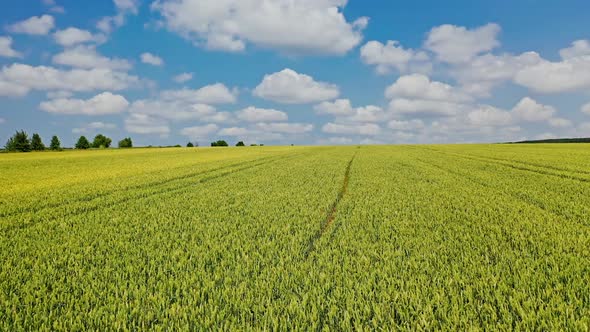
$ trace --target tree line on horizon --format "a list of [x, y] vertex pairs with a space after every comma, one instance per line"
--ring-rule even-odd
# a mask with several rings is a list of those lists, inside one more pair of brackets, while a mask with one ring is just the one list
[[[23, 130], [17, 132], [11, 136], [5, 145], [5, 150], [11, 152], [20, 152], [43, 151], [48, 150], [55, 151], [59, 151], [63, 150], [59, 136], [53, 135], [49, 147], [46, 147], [38, 133], [34, 133], [30, 139], [28, 134]], [[112, 139], [102, 134], [97, 134], [91, 143], [84, 135], [81, 135], [74, 146], [75, 149], [84, 150], [92, 148], [97, 149], [110, 148], [112, 144]], [[133, 148], [133, 143], [131, 137], [126, 137], [118, 142], [118, 148]], [[224, 140], [218, 140], [211, 143], [211, 147], [227, 147], [230, 145]], [[198, 147], [199, 143], [188, 142], [186, 147]], [[244, 147], [247, 145], [242, 141], [238, 141], [235, 146], [238, 147]], [[250, 146], [264, 146], [264, 144], [250, 144]], [[173, 147], [181, 147], [181, 145], [176, 145]]]
[[[27, 133], [23, 130], [16, 132], [7, 142], [5, 145], [5, 150], [12, 152], [25, 152], [51, 150], [52, 151], [59, 151], [63, 150], [59, 136], [53, 135], [49, 147], [46, 147], [38, 133], [34, 133], [30, 139]], [[95, 139], [91, 142], [84, 136], [80, 137], [75, 145], [75, 149], [104, 148], [109, 148], [112, 143], [112, 139], [101, 134], [95, 135]], [[118, 142], [118, 148], [131, 148], [134, 146], [131, 138], [127, 137]]]

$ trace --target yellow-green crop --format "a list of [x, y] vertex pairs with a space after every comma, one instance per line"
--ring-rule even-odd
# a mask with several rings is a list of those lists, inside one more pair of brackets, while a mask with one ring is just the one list
[[461, 145], [314, 147], [263, 147], [203, 149], [142, 149], [0, 155], [0, 330], [72, 331], [77, 330], [462, 330], [589, 330], [590, 322], [590, 145]]

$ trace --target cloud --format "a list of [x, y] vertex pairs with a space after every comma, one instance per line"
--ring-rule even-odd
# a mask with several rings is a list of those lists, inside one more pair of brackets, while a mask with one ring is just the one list
[[217, 132], [219, 128], [216, 124], [208, 124], [201, 126], [196, 126], [184, 128], [181, 130], [181, 134], [185, 136], [189, 137], [189, 139], [203, 139], [207, 138]]
[[73, 96], [73, 93], [69, 91], [50, 91], [46, 93], [47, 98], [52, 99], [69, 98]]
[[57, 5], [55, 1], [53, 0], [42, 0], [43, 4], [49, 7], [49, 10], [54, 13], [64, 14], [65, 12], [65, 11], [64, 7]]
[[513, 121], [513, 117], [511, 113], [498, 108], [486, 105], [482, 105], [477, 109], [469, 113], [467, 117], [470, 123], [477, 126], [504, 126], [511, 125]]
[[252, 106], [241, 110], [236, 113], [238, 119], [243, 121], [250, 122], [271, 122], [286, 121], [288, 118], [287, 114], [284, 112], [272, 109], [267, 109], [252, 107]]
[[180, 74], [175, 76], [173, 79], [176, 83], [184, 83], [193, 79], [193, 73], [182, 73]]
[[237, 90], [230, 91], [223, 83], [216, 83], [214, 84], [205, 86], [198, 89], [191, 89], [185, 88], [178, 90], [166, 90], [161, 93], [161, 99], [169, 101], [174, 100], [192, 103], [217, 104], [226, 104], [235, 103], [237, 99]]
[[404, 116], [418, 116], [429, 117], [452, 116], [465, 112], [466, 105], [458, 103], [432, 100], [416, 99], [397, 98], [392, 100], [391, 100], [388, 106], [388, 110], [394, 114]]
[[33, 66], [15, 63], [9, 66], [4, 66], [0, 72], [0, 94], [12, 96], [22, 96], [27, 94], [31, 90], [40, 90], [44, 91], [55, 90], [85, 92], [100, 90], [106, 90], [117, 91], [126, 89], [132, 86], [136, 86], [141, 83], [138, 77], [129, 75], [126, 73], [103, 68], [86, 70], [82, 69], [64, 70], [60, 70], [52, 67], [42, 66]]
[[357, 125], [353, 124], [341, 124], [333, 123], [329, 122], [322, 127], [322, 131], [329, 134], [346, 135], [353, 135], [374, 136], [380, 134], [381, 130], [380, 126], [376, 124], [361, 124]]
[[556, 111], [553, 107], [537, 103], [536, 101], [528, 97], [525, 97], [514, 107], [512, 111], [515, 117], [521, 120], [529, 122], [533, 122], [546, 121], [552, 118]]
[[411, 72], [428, 73], [432, 70], [432, 65], [429, 60], [429, 56], [423, 51], [417, 51], [410, 49], [404, 49], [398, 42], [389, 40], [385, 45], [377, 41], [370, 41], [363, 46], [360, 51], [362, 61], [366, 64], [376, 66], [377, 73], [382, 74], [387, 74], [394, 70], [396, 70], [401, 73]]
[[123, 96], [113, 94], [109, 92], [104, 92], [87, 100], [79, 99], [73, 99], [61, 98], [42, 102], [38, 107], [42, 110], [51, 113], [69, 115], [75, 115], [79, 114], [84, 115], [101, 115], [121, 113], [126, 110], [130, 103]]
[[423, 121], [418, 119], [414, 119], [412, 120], [407, 121], [397, 120], [391, 120], [388, 124], [388, 128], [395, 130], [406, 131], [415, 131], [423, 129], [425, 125]]
[[95, 68], [119, 70], [129, 70], [132, 66], [127, 60], [115, 58], [109, 58], [99, 54], [94, 46], [79, 45], [72, 48], [67, 49], [60, 53], [53, 56], [52, 61], [53, 63], [61, 65], [70, 66], [76, 68], [95, 69]]
[[114, 16], [107, 16], [100, 19], [95, 27], [105, 33], [109, 34], [118, 28], [124, 25], [128, 15], [137, 15], [139, 11], [139, 7], [140, 3], [139, 0], [114, 0], [114, 4], [117, 12]]
[[78, 134], [91, 133], [102, 130], [109, 131], [117, 128], [116, 124], [111, 123], [97, 122], [92, 122], [90, 123], [84, 125], [84, 126], [72, 129], [72, 133]]
[[339, 94], [339, 90], [337, 86], [329, 83], [315, 81], [312, 77], [304, 74], [300, 74], [290, 69], [286, 69], [269, 75], [265, 75], [261, 83], [257, 86], [253, 92], [255, 96], [280, 103], [289, 104], [302, 104], [325, 101], [337, 98]]
[[400, 77], [397, 81], [386, 89], [385, 94], [386, 98], [390, 99], [397, 98], [420, 99], [434, 101], [457, 102], [463, 102], [470, 101], [472, 98], [461, 91], [448, 84], [430, 80], [427, 76], [420, 74], [413, 74]]
[[314, 127], [312, 124], [300, 123], [290, 123], [282, 122], [280, 123], [260, 123], [256, 124], [255, 128], [260, 131], [264, 132], [268, 132], [290, 134], [300, 134], [310, 132], [312, 131]]
[[550, 126], [556, 128], [567, 128], [572, 126], [574, 124], [570, 120], [562, 118], [552, 118], [548, 120]]
[[53, 35], [54, 40], [60, 45], [68, 47], [88, 42], [94, 42], [101, 43], [105, 41], [106, 37], [100, 34], [94, 36], [91, 32], [73, 27], [70, 27], [63, 30], [56, 31]]
[[586, 55], [564, 59], [564, 61], [554, 62], [543, 60], [537, 64], [523, 68], [515, 75], [515, 82], [536, 92], [543, 93], [556, 93], [578, 91], [590, 88], [590, 55]]
[[170, 129], [167, 123], [160, 119], [158, 119], [146, 114], [142, 114], [132, 113], [125, 120], [125, 128], [129, 133], [142, 134], [156, 134], [165, 137], [170, 133]]
[[145, 114], [155, 117], [175, 121], [198, 120], [209, 120], [211, 117], [216, 115], [216, 109], [210, 105], [202, 104], [189, 104], [178, 101], [167, 101], [151, 99], [135, 100], [131, 105], [129, 109], [130, 113]]
[[33, 35], [47, 35], [55, 26], [55, 21], [53, 16], [47, 15], [43, 15], [38, 17], [34, 16], [27, 19], [23, 21], [18, 22], [8, 27], [9, 32], [17, 33]]
[[214, 3], [207, 0], [156, 0], [150, 7], [162, 16], [166, 27], [182, 36], [208, 48], [235, 52], [244, 50], [249, 44], [290, 54], [344, 54], [359, 44], [362, 39], [362, 32], [369, 20], [363, 17], [349, 23], [342, 12], [348, 0], [304, 0], [300, 1], [280, 0], [269, 0], [262, 2], [255, 0], [228, 0]]
[[140, 57], [142, 62], [146, 64], [149, 64], [155, 66], [162, 66], [164, 63], [163, 59], [157, 56], [150, 53], [142, 53]]
[[583, 105], [580, 110], [582, 111], [580, 112], [586, 113], [584, 114], [590, 115], [590, 103], [586, 103], [588, 104]]
[[376, 122], [380, 122], [386, 119], [386, 115], [382, 108], [377, 106], [371, 105], [367, 105], [367, 106], [355, 108], [353, 111], [353, 113], [347, 116], [340, 116], [336, 118], [336, 121], [342, 123], [357, 123]]
[[339, 116], [348, 115], [352, 114], [354, 111], [352, 107], [351, 103], [349, 99], [338, 99], [332, 102], [326, 101], [314, 106], [314, 110], [319, 114], [327, 114]]
[[0, 57], [17, 58], [21, 58], [22, 54], [19, 52], [15, 51], [12, 47], [12, 43], [13, 41], [11, 37], [5, 36], [0, 36]]
[[395, 83], [386, 88], [385, 93], [386, 98], [391, 99], [388, 110], [395, 114], [402, 115], [425, 116], [450, 116], [455, 115], [461, 112], [465, 109], [465, 103], [470, 102], [472, 98], [458, 89], [450, 85], [440, 82], [430, 80], [427, 76], [419, 74], [401, 76]]
[[0, 124], [2, 124], [6, 122], [6, 120], [2, 118], [0, 118]]
[[500, 26], [496, 24], [489, 24], [473, 29], [446, 24], [433, 28], [429, 33], [423, 47], [435, 53], [440, 61], [454, 64], [467, 62], [477, 55], [492, 50], [500, 45], [497, 39], [497, 36], [501, 30]]
[[533, 66], [543, 61], [539, 54], [532, 52], [527, 52], [519, 55], [513, 55], [509, 54], [499, 55], [487, 54], [475, 57], [469, 62], [455, 66], [450, 69], [450, 73], [462, 86], [462, 90], [472, 95], [484, 97], [490, 96], [492, 89], [497, 86], [507, 81], [512, 81], [518, 72], [530, 66]]
[[566, 60], [582, 56], [590, 56], [590, 41], [586, 40], [577, 40], [572, 43], [571, 47], [560, 50], [560, 55], [562, 59]]
[[9, 97], [21, 97], [26, 95], [30, 92], [30, 88], [28, 87], [17, 84], [10, 82], [2, 81], [0, 77], [0, 96]]

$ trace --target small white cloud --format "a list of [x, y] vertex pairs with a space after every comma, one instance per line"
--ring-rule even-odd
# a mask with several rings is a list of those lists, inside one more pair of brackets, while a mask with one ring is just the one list
[[464, 63], [469, 61], [478, 54], [492, 50], [500, 45], [497, 39], [497, 36], [501, 30], [500, 26], [496, 24], [489, 24], [473, 29], [446, 24], [432, 29], [429, 33], [425, 44], [425, 48], [435, 53], [440, 61], [456, 64], [457, 63]]
[[391, 129], [401, 131], [415, 131], [423, 129], [425, 125], [423, 121], [419, 119], [413, 119], [411, 120], [406, 121], [400, 120], [393, 120], [388, 123], [388, 127]]
[[267, 109], [252, 107], [248, 107], [241, 110], [236, 113], [238, 119], [243, 121], [250, 122], [277, 122], [289, 120], [288, 119], [287, 113], [273, 109]]
[[21, 58], [22, 54], [19, 52], [15, 51], [12, 47], [12, 43], [13, 41], [11, 37], [5, 36], [0, 36], [0, 57], [17, 58]]
[[264, 132], [269, 132], [289, 134], [301, 134], [309, 132], [313, 130], [313, 125], [304, 123], [288, 123], [284, 122], [282, 123], [259, 123], [255, 126], [257, 130]]
[[287, 104], [302, 104], [325, 101], [337, 98], [339, 94], [339, 90], [337, 86], [329, 83], [315, 81], [311, 76], [298, 73], [290, 69], [284, 69], [284, 70], [265, 76], [263, 80], [255, 89], [253, 93], [256, 96], [265, 99]]
[[184, 83], [193, 79], [193, 73], [182, 73], [178, 75], [176, 75], [173, 79], [174, 81], [178, 83]]
[[160, 119], [158, 119], [146, 114], [140, 114], [132, 113], [125, 121], [125, 128], [129, 133], [142, 134], [156, 134], [165, 137], [170, 133], [170, 129], [167, 123]]
[[97, 68], [101, 68], [117, 70], [129, 70], [132, 66], [127, 60], [115, 58], [109, 58], [102, 55], [97, 52], [95, 46], [78, 45], [72, 48], [67, 49], [60, 53], [53, 56], [52, 61], [53, 63], [78, 68], [92, 69]]
[[590, 56], [580, 56], [569, 58], [559, 62], [554, 62], [543, 60], [534, 65], [526, 67], [519, 71], [515, 77], [515, 82], [518, 84], [540, 93], [556, 93], [578, 91], [590, 88]]
[[169, 90], [161, 92], [161, 97], [163, 100], [174, 101], [180, 101], [193, 103], [214, 104], [228, 104], [236, 102], [237, 90], [230, 91], [223, 83], [215, 83], [217, 84], [208, 85], [195, 90], [186, 88], [178, 90]]
[[57, 5], [57, 3], [53, 0], [42, 0], [42, 2], [44, 5], [49, 7], [49, 11], [54, 12], [52, 13], [64, 14], [65, 12], [65, 8], [61, 6]]
[[80, 127], [72, 129], [72, 132], [76, 134], [93, 133], [99, 131], [108, 131], [116, 129], [117, 127], [116, 125], [111, 123], [97, 122], [92, 122]]
[[56, 31], [53, 35], [54, 39], [58, 44], [66, 47], [70, 47], [75, 45], [84, 43], [89, 42], [93, 42], [100, 43], [105, 41], [106, 37], [103, 35], [93, 35], [91, 32], [73, 27], [70, 27], [63, 30]]
[[189, 127], [181, 129], [181, 134], [191, 139], [204, 139], [214, 134], [218, 131], [219, 127], [214, 124], [206, 124], [208, 125], [198, 126]]
[[486, 105], [482, 105], [477, 109], [469, 113], [467, 117], [470, 123], [477, 126], [485, 126], [483, 127], [492, 126], [492, 127], [499, 126], [505, 126], [509, 125], [513, 122], [513, 118], [511, 113], [501, 109]]
[[586, 114], [590, 115], [590, 103], [588, 103], [584, 105], [581, 108], [581, 112], [585, 113]]
[[146, 53], [141, 54], [141, 61], [146, 64], [149, 64], [155, 66], [162, 66], [164, 63], [163, 59], [155, 55], [146, 52]]
[[553, 107], [537, 103], [536, 101], [528, 97], [524, 97], [513, 109], [512, 112], [514, 116], [521, 120], [529, 122], [535, 122], [546, 121], [552, 118], [556, 111]]
[[8, 27], [9, 32], [17, 33], [33, 35], [47, 35], [55, 26], [55, 21], [53, 16], [47, 15], [43, 15], [38, 17], [34, 16], [29, 18], [25, 20], [14, 24]]
[[434, 101], [455, 102], [463, 102], [470, 101], [472, 98], [468, 95], [450, 85], [435, 81], [431, 81], [427, 76], [420, 74], [413, 74], [400, 77], [396, 82], [388, 87], [385, 92], [386, 98], [390, 99], [397, 98], [418, 99]]
[[123, 96], [113, 94], [109, 92], [105, 92], [87, 100], [77, 99], [67, 99], [65, 98], [55, 99], [43, 102], [39, 106], [39, 108], [44, 111], [51, 113], [71, 115], [75, 114], [90, 115], [100, 115], [121, 113], [127, 109], [129, 103]]
[[354, 112], [353, 108], [349, 99], [338, 99], [332, 102], [326, 101], [314, 106], [314, 110], [319, 114], [327, 114], [339, 116], [350, 115]]
[[330, 122], [326, 124], [322, 127], [322, 131], [329, 134], [344, 135], [353, 135], [374, 136], [380, 134], [381, 130], [380, 126], [376, 124], [339, 124]]
[[9, 66], [4, 66], [0, 72], [0, 94], [7, 95], [25, 95], [31, 90], [37, 90], [46, 91], [51, 90], [85, 92], [103, 90], [119, 91], [141, 83], [138, 77], [129, 75], [127, 73], [114, 71], [110, 69], [102, 68], [86, 70], [81, 69], [65, 70], [60, 70], [52, 67], [44, 66], [33, 66], [16, 63]]
[[562, 118], [553, 118], [549, 119], [549, 124], [551, 127], [558, 128], [567, 128], [572, 126], [574, 124], [570, 120]]
[[560, 50], [560, 55], [562, 59], [566, 60], [582, 56], [586, 56], [590, 55], [590, 40], [577, 40], [572, 43], [571, 47]]
[[370, 41], [363, 46], [360, 51], [362, 61], [367, 64], [376, 66], [377, 73], [382, 74], [387, 74], [394, 70], [403, 73], [410, 71], [412, 72], [429, 73], [432, 69], [432, 65], [428, 56], [425, 52], [406, 49], [399, 45], [399, 42], [390, 40], [385, 45], [377, 41]]

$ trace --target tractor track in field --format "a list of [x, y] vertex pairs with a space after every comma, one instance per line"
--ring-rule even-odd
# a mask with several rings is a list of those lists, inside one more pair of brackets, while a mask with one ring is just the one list
[[[515, 160], [511, 161], [504, 159], [471, 155], [467, 155], [458, 153], [446, 152], [434, 149], [424, 147], [416, 148], [416, 149], [425, 150], [449, 156], [462, 158], [462, 159], [486, 163], [491, 165], [495, 165], [516, 170], [519, 171], [544, 175], [570, 180], [586, 183], [590, 182], [589, 178], [572, 175], [575, 174], [582, 175], [588, 173], [585, 171], [580, 171], [568, 170], [561, 168], [546, 165], [534, 164]], [[568, 172], [573, 174], [565, 174], [559, 172]]]
[[427, 166], [452, 175], [468, 180], [468, 181], [477, 185], [512, 197], [522, 202], [527, 205], [537, 208], [556, 217], [562, 218], [566, 220], [571, 220], [572, 216], [566, 214], [559, 210], [546, 206], [536, 199], [526, 194], [507, 191], [490, 185], [484, 181], [475, 178], [469, 174], [443, 167], [421, 159], [415, 159], [418, 161]]
[[[133, 195], [124, 196], [120, 199], [114, 200], [105, 205], [100, 202], [90, 206], [83, 206], [60, 215], [47, 218], [40, 217], [32, 218], [27, 222], [22, 222], [0, 226], [0, 230], [7, 233], [16, 230], [26, 229], [40, 223], [45, 223], [54, 221], [63, 218], [69, 218], [96, 211], [102, 209], [108, 209], [135, 199], [144, 199], [181, 191], [190, 187], [204, 183], [250, 169], [283, 160], [301, 156], [301, 154], [284, 157], [261, 158], [264, 159], [271, 159], [266, 161], [254, 160], [260, 162], [256, 163], [250, 161], [238, 164], [246, 164], [246, 166], [234, 168], [237, 164], [230, 166], [223, 167], [208, 171], [198, 173], [193, 176], [182, 177], [183, 180], [187, 180], [199, 175], [205, 175], [230, 168], [230, 170], [216, 174], [209, 175], [199, 179], [196, 181], [192, 181], [177, 185], [172, 188], [166, 188], [146, 193], [140, 193]], [[161, 183], [151, 186], [151, 188], [157, 187], [163, 185]], [[94, 200], [98, 198], [112, 195], [105, 195], [92, 199]], [[81, 203], [92, 202], [92, 200], [88, 201], [81, 201]], [[164, 181], [165, 185], [172, 181]]]
[[350, 178], [350, 169], [357, 154], [356, 152], [349, 161], [345, 170], [344, 179], [341, 187], [335, 200], [332, 204], [319, 230], [307, 241], [307, 245], [304, 251], [303, 256], [306, 260], [310, 254], [314, 251], [316, 247], [316, 243], [331, 227], [334, 222], [338, 208], [340, 202], [348, 190], [348, 186]]

